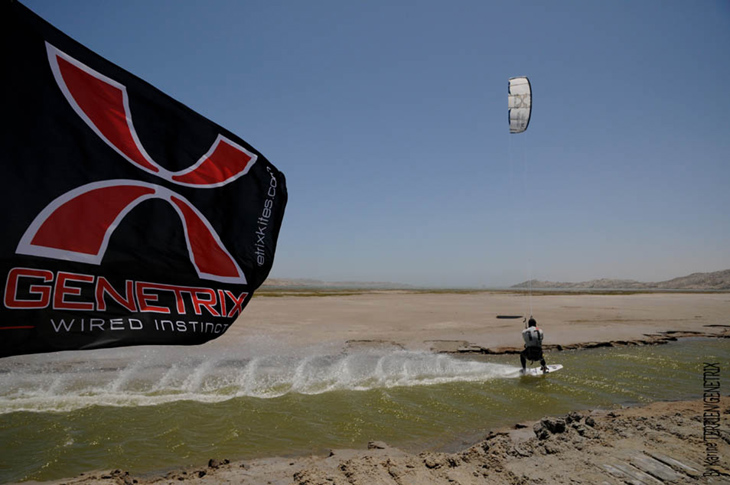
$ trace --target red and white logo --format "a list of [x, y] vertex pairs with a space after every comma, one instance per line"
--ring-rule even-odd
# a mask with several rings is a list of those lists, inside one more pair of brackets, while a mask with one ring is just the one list
[[[101, 265], [111, 235], [128, 213], [143, 201], [151, 199], [165, 200], [172, 206], [182, 221], [190, 259], [200, 278], [228, 283], [246, 284], [245, 274], [220, 240], [218, 235], [203, 214], [181, 195], [163, 186], [136, 180], [110, 180], [84, 185], [66, 193], [54, 200], [36, 217], [21, 239], [16, 252], [22, 254]], [[167, 170], [154, 161], [146, 152], [135, 131], [125, 86], [93, 70], [50, 44], [46, 43], [48, 58], [57, 84], [74, 110], [103, 141], [131, 164], [170, 183], [183, 186], [205, 189], [221, 187], [246, 174], [256, 161], [258, 156], [220, 134], [206, 154], [189, 168], [176, 172]]]

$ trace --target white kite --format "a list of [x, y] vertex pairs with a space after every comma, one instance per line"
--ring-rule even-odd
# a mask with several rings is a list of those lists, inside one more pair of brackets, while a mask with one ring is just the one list
[[531, 86], [527, 77], [514, 77], [509, 79], [508, 92], [508, 103], [509, 117], [510, 133], [522, 133], [527, 129], [530, 120], [532, 104], [532, 99]]

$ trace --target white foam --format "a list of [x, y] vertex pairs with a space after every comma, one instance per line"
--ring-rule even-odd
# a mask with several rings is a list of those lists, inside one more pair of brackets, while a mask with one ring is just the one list
[[217, 402], [239, 397], [274, 398], [290, 393], [315, 394], [340, 390], [361, 391], [382, 388], [432, 385], [456, 382], [477, 382], [500, 378], [512, 378], [518, 376], [518, 367], [459, 359], [448, 355], [423, 352], [381, 350], [355, 353], [333, 353], [331, 348], [310, 349], [306, 352], [235, 355], [231, 353], [219, 353], [214, 357], [187, 349], [141, 349], [79, 353], [71, 352], [49, 356], [30, 356], [0, 361], [0, 414], [19, 411], [62, 412], [98, 405], [107, 406], [149, 406], [185, 400]]

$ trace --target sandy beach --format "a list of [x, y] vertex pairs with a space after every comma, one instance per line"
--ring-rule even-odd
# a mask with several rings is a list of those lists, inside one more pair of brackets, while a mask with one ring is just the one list
[[[720, 434], [712, 441], [719, 461], [709, 463], [702, 401], [662, 402], [613, 410], [585, 410], [497, 429], [477, 440], [464, 439], [463, 448], [451, 453], [406, 452], [381, 442], [371, 442], [367, 450], [332, 450], [327, 456], [275, 457], [236, 463], [213, 455], [208, 463], [190, 463], [191, 468], [135, 477], [120, 469], [94, 472], [55, 483], [179, 483], [324, 484], [573, 483], [730, 483], [730, 433], [728, 427], [730, 398], [724, 397], [718, 409]], [[336, 345], [346, 349], [377, 346], [456, 353], [513, 353], [521, 348], [522, 319], [500, 319], [498, 315], [522, 315], [527, 299], [524, 295], [488, 292], [434, 292], [371, 291], [354, 294], [322, 296], [256, 296], [237, 323], [224, 337], [207, 345], [212, 349], [229, 349], [248, 340], [266, 338], [288, 346]], [[545, 332], [545, 344], [550, 352], [582, 347], [656, 344], [687, 336], [730, 337], [730, 293], [643, 293], [626, 295], [592, 295], [560, 294], [531, 296], [532, 312]], [[710, 469], [714, 476], [702, 477]]]

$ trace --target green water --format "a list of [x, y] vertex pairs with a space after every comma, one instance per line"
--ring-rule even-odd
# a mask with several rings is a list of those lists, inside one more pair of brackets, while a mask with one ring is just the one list
[[698, 339], [658, 346], [592, 349], [547, 354], [548, 363], [562, 363], [564, 370], [539, 378], [519, 377], [516, 356], [455, 357], [405, 352], [366, 354], [355, 356], [323, 355], [235, 360], [200, 358], [180, 363], [147, 357], [144, 366], [124, 353], [117, 361], [97, 366], [59, 359], [40, 362], [29, 358], [0, 362], [0, 482], [61, 479], [91, 470], [120, 468], [137, 474], [206, 463], [209, 458], [248, 459], [264, 456], [308, 454], [344, 447], [364, 448], [369, 440], [380, 440], [411, 451], [451, 448], [477, 439], [491, 428], [579, 409], [604, 408], [663, 400], [681, 400], [702, 396], [702, 362], [720, 362], [723, 374], [723, 394], [727, 394], [727, 364], [730, 360], [730, 340]]

